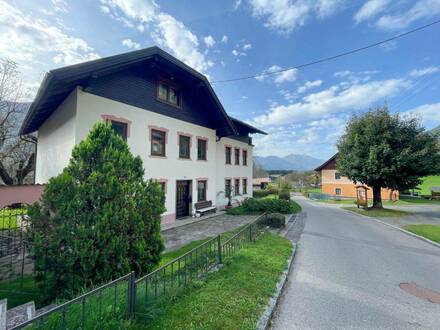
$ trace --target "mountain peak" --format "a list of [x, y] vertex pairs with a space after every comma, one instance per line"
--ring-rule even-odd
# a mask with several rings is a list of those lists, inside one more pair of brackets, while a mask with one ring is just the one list
[[324, 162], [323, 160], [312, 157], [312, 156], [300, 154], [290, 154], [283, 157], [275, 156], [271, 155], [266, 157], [256, 156], [254, 158], [255, 162], [259, 164], [264, 170], [296, 170], [301, 171], [308, 170], [312, 170]]

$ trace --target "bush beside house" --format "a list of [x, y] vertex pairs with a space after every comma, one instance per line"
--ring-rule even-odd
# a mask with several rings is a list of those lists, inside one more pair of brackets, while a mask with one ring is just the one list
[[232, 215], [255, 214], [260, 214], [265, 212], [287, 214], [300, 212], [301, 208], [297, 202], [280, 199], [265, 199], [249, 198], [243, 202], [240, 206], [227, 210], [227, 213]]
[[141, 158], [132, 156], [126, 143], [105, 123], [97, 123], [86, 138], [74, 148], [69, 164], [60, 175], [51, 179], [45, 188], [40, 204], [34, 204], [29, 210], [32, 227], [28, 236], [33, 245], [32, 254], [35, 260], [36, 281], [41, 288], [47, 300], [57, 297], [67, 297], [85, 287], [98, 284], [124, 275], [133, 270], [138, 274], [146, 273], [159, 263], [160, 255], [164, 247], [160, 234], [160, 216], [164, 211], [164, 194], [158, 183], [144, 181], [144, 172]]

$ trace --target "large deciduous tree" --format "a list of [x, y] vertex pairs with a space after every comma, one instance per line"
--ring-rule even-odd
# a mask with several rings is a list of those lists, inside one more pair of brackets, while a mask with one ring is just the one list
[[401, 190], [413, 188], [420, 184], [423, 176], [440, 173], [440, 148], [438, 140], [423, 128], [417, 118], [403, 117], [397, 114], [391, 115], [386, 106], [369, 111], [362, 115], [354, 115], [347, 124], [344, 135], [338, 140], [338, 154], [337, 168], [340, 173], [355, 182], [370, 186], [373, 190], [373, 208], [382, 208], [381, 188], [387, 188], [395, 190]]
[[35, 161], [36, 138], [31, 135], [25, 137], [19, 135], [19, 128], [28, 108], [27, 104], [21, 102], [23, 97], [23, 90], [19, 72], [15, 63], [8, 60], [2, 60], [0, 63], [0, 183], [7, 185], [29, 183], [33, 182], [32, 174], [34, 173]]
[[150, 271], [160, 261], [160, 254], [164, 247], [160, 232], [160, 216], [165, 210], [164, 203], [165, 199], [164, 194], [159, 184], [151, 181], [145, 182], [143, 165], [139, 156], [135, 157], [131, 154], [127, 145], [111, 128], [108, 124], [98, 123], [93, 128], [86, 139], [74, 148], [69, 164], [58, 176], [51, 178], [46, 186], [40, 204], [35, 204], [30, 208], [31, 228], [29, 238], [32, 243], [35, 264], [36, 280], [48, 299], [71, 294], [91, 285], [102, 283], [134, 271], [139, 275]]

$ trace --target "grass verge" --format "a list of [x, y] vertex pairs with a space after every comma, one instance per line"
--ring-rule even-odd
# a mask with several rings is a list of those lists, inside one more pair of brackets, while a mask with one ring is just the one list
[[386, 217], [398, 217], [407, 216], [413, 214], [410, 212], [392, 209], [382, 208], [384, 209], [374, 209], [370, 208], [366, 209], [354, 207], [343, 207], [343, 209], [363, 215], [371, 217], [379, 217], [377, 218]]
[[438, 225], [420, 224], [422, 225], [408, 225], [403, 228], [415, 234], [422, 236], [431, 240], [435, 242], [440, 243], [440, 225]]
[[225, 262], [225, 266], [218, 272], [208, 276], [205, 281], [198, 281], [170, 301], [166, 301], [159, 305], [151, 318], [139, 318], [133, 323], [123, 326], [132, 329], [181, 329], [182, 327], [194, 329], [254, 329], [256, 324], [270, 297], [276, 291], [276, 285], [282, 272], [286, 267], [286, 262], [292, 251], [292, 245], [290, 241], [274, 234], [266, 233], [255, 243], [244, 248], [233, 257]]

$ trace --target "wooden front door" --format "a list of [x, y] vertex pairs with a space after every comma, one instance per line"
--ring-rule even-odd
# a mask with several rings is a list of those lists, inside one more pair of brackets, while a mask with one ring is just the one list
[[186, 181], [177, 181], [176, 192], [176, 218], [178, 218], [185, 217], [189, 215], [189, 207], [191, 202], [190, 189], [190, 181], [184, 180]]

